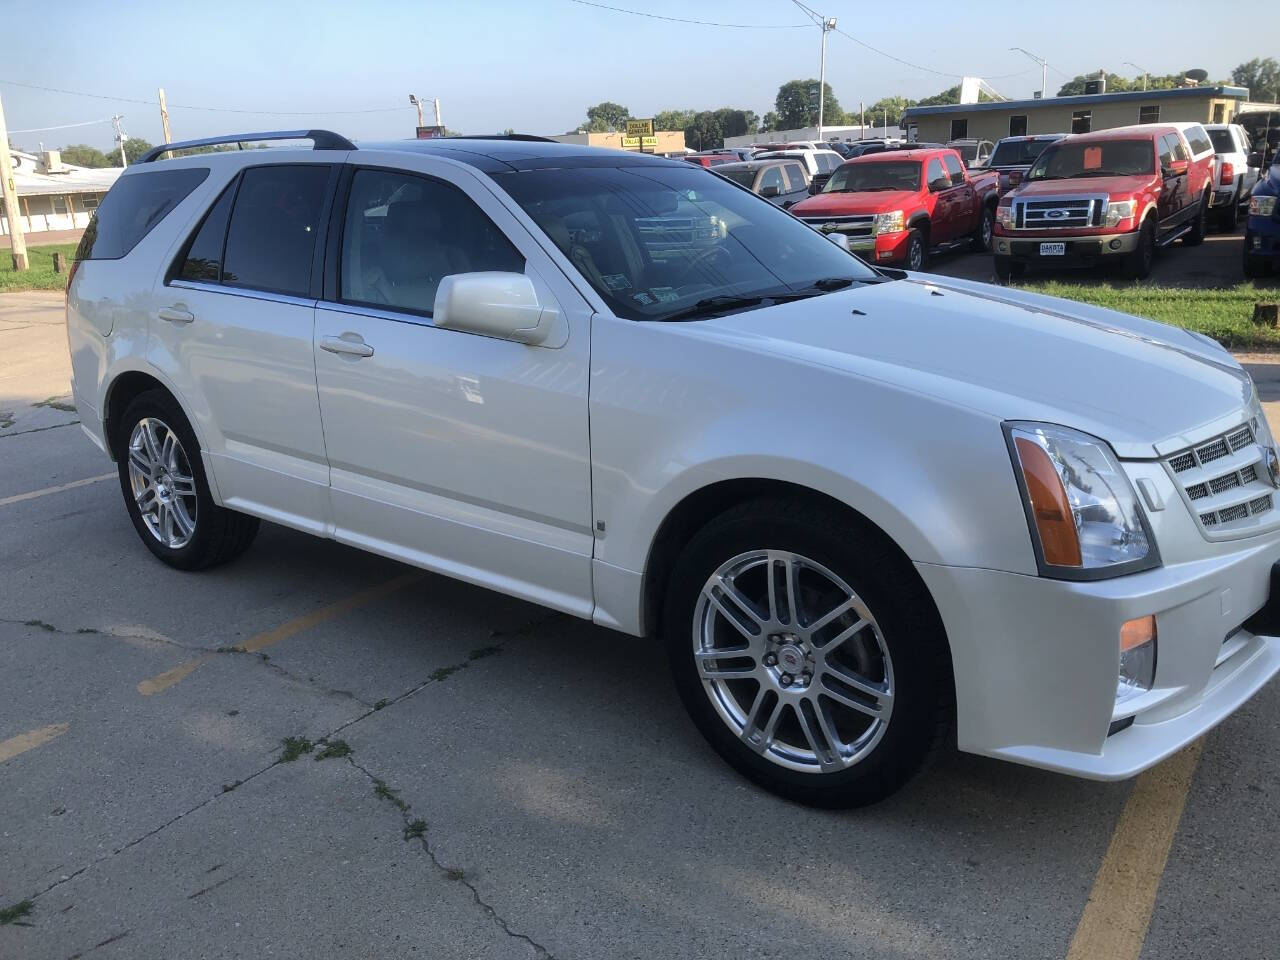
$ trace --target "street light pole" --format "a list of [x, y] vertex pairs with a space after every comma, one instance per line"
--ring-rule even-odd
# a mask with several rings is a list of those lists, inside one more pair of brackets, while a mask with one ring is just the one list
[[822, 29], [820, 65], [819, 99], [818, 112], [817, 139], [822, 141], [824, 120], [825, 96], [825, 49], [827, 33], [836, 28], [836, 18], [823, 18], [821, 25]]
[[1017, 46], [1008, 48], [1012, 51], [1021, 52], [1035, 62], [1041, 65], [1042, 72], [1041, 98], [1047, 98], [1047, 59], [1039, 57], [1023, 48]]
[[1143, 92], [1147, 91], [1148, 87], [1148, 71], [1143, 67], [1131, 61], [1125, 61], [1124, 64], [1135, 67], [1138, 70], [1142, 72], [1143, 82]]
[[422, 127], [423, 123], [422, 100], [412, 93], [409, 96], [409, 102], [417, 108], [417, 126]]

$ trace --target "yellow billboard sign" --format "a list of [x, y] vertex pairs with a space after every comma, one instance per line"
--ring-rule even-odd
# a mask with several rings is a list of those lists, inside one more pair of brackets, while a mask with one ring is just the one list
[[628, 119], [626, 127], [626, 135], [629, 138], [646, 137], [651, 137], [654, 132], [652, 119]]

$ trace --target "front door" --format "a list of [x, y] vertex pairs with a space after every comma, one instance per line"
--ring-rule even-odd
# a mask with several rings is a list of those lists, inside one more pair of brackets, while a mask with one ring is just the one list
[[225, 505], [319, 534], [327, 532], [328, 472], [315, 383], [312, 334], [319, 275], [317, 242], [338, 168], [331, 161], [250, 166], [224, 188], [176, 260], [172, 276], [165, 283], [148, 347], [149, 361], [172, 379], [201, 436], [219, 497]]
[[1172, 169], [1180, 156], [1186, 156], [1177, 135], [1172, 133], [1160, 137], [1158, 159], [1163, 179], [1162, 187], [1157, 206], [1161, 232], [1169, 230], [1176, 226], [1181, 217], [1186, 190], [1187, 170], [1181, 167], [1181, 172], [1176, 172]]
[[[437, 159], [361, 152], [334, 220], [333, 280], [316, 312], [315, 345], [316, 374], [331, 476], [331, 496], [336, 539], [581, 615], [590, 616], [592, 536], [587, 396], [591, 312], [531, 236], [473, 173]], [[533, 280], [541, 303], [559, 310], [557, 331], [539, 347], [432, 326], [436, 290], [443, 276], [479, 271], [522, 272]]]

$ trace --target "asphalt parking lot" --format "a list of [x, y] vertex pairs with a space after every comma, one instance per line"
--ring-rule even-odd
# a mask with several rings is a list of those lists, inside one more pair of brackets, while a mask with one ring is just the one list
[[[1231, 287], [1243, 282], [1241, 262], [1242, 256], [1243, 230], [1243, 226], [1231, 234], [1212, 230], [1199, 247], [1185, 247], [1179, 240], [1162, 250], [1158, 251], [1148, 283], [1168, 287], [1207, 288]], [[930, 260], [925, 269], [943, 275], [986, 282], [995, 282], [991, 254], [954, 253], [938, 255]], [[1056, 280], [1068, 283], [1088, 284], [1106, 282], [1125, 284], [1132, 283], [1122, 277], [1118, 268], [1113, 267], [1107, 270], [1061, 269], [1034, 268], [1025, 275], [1025, 282]]]
[[[1280, 913], [1280, 742], [1280, 685], [1274, 683], [1202, 741], [1132, 783], [1096, 784], [951, 752], [891, 801], [863, 811], [821, 812], [790, 805], [746, 785], [711, 753], [684, 716], [655, 645], [269, 524], [243, 559], [205, 574], [181, 574], [154, 561], [131, 528], [111, 465], [82, 434], [66, 404], [69, 386], [60, 294], [0, 296], [0, 912], [1, 958], [219, 957], [646, 958], [716, 957], [1037, 958], [1274, 956]], [[1273, 424], [1280, 424], [1280, 363], [1254, 356]]]

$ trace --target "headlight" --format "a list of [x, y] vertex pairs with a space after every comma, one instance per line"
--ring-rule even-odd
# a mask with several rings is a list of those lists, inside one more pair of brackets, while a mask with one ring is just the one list
[[1015, 217], [1011, 205], [999, 205], [997, 208], [997, 219], [1001, 226], [1007, 229], [1013, 229], [1015, 226]]
[[1250, 198], [1249, 205], [1249, 215], [1256, 216], [1268, 217], [1273, 215], [1275, 208], [1277, 197], [1272, 195], [1255, 195]]
[[1256, 386], [1254, 386], [1249, 406], [1250, 418], [1250, 423], [1256, 443], [1264, 449], [1276, 450], [1275, 442], [1266, 417], [1261, 405]]
[[1133, 488], [1106, 442], [1063, 426], [1015, 421], [1005, 426], [1041, 574], [1066, 579], [1093, 579], [1146, 569], [1159, 564], [1158, 554]]
[[889, 233], [900, 232], [904, 229], [904, 211], [899, 210], [876, 214], [873, 222], [872, 235]]
[[1113, 227], [1123, 220], [1133, 218], [1135, 210], [1135, 200], [1129, 200], [1108, 202], [1105, 223], [1107, 227]]

